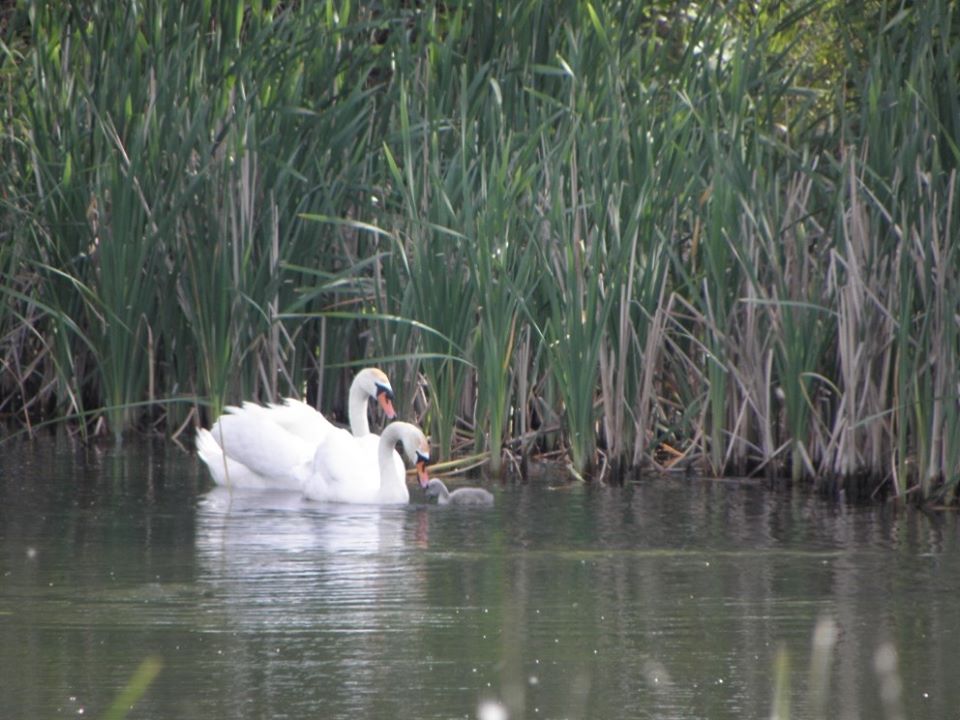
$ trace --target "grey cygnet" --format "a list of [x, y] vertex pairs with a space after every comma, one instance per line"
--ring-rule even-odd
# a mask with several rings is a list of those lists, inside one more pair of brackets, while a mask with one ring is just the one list
[[455, 504], [460, 505], [491, 506], [495, 503], [493, 494], [483, 488], [471, 487], [463, 487], [450, 492], [442, 481], [438, 479], [430, 479], [424, 493], [429, 497], [436, 497], [439, 505]]

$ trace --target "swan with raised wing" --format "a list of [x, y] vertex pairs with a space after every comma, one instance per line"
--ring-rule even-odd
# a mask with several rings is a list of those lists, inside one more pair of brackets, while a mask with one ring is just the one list
[[409, 502], [409, 492], [405, 478], [405, 467], [395, 449], [398, 444], [402, 444], [403, 454], [416, 469], [420, 486], [425, 488], [430, 480], [426, 468], [430, 461], [429, 445], [422, 431], [414, 425], [399, 420], [387, 425], [379, 439], [376, 457], [364, 451], [365, 438], [354, 438], [343, 432], [330, 433], [317, 447], [313, 461], [312, 473], [303, 484], [304, 495], [309, 499], [330, 502], [366, 504], [403, 504]]
[[313, 471], [313, 464], [317, 449], [330, 435], [343, 435], [367, 438], [357, 445], [357, 451], [376, 456], [377, 435], [370, 435], [366, 404], [371, 398], [376, 400], [388, 418], [395, 418], [392, 387], [386, 375], [378, 368], [368, 368], [357, 374], [351, 385], [349, 396], [349, 417], [352, 435], [335, 426], [320, 413], [302, 401], [287, 398], [283, 404], [273, 404], [266, 407], [246, 401], [241, 407], [229, 406], [209, 430], [201, 429], [197, 431], [196, 446], [198, 455], [206, 464], [215, 482], [236, 487], [264, 489], [300, 490]]

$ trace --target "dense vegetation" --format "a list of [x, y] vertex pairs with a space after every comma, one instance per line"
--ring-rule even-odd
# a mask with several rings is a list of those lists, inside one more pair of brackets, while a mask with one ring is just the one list
[[960, 19], [951, 1], [770, 3], [577, 1], [476, 3], [226, 2], [36, 2], [12, 5], [3, 16], [0, 194], [0, 414], [24, 429], [67, 419], [83, 433], [160, 429], [175, 435], [242, 398], [306, 397], [328, 412], [339, 408], [354, 368], [375, 363], [389, 371], [404, 415], [426, 425], [442, 458], [483, 452], [495, 470], [534, 453], [562, 453], [581, 476], [612, 477], [646, 465], [695, 467], [715, 474], [756, 472], [928, 499], [954, 494], [960, 477], [960, 275], [957, 167], [960, 156]]

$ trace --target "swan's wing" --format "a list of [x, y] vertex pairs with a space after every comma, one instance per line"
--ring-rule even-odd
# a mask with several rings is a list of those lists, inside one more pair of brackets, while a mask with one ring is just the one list
[[224, 484], [226, 480], [226, 473], [228, 472], [225, 466], [226, 460], [219, 446], [214, 439], [209, 430], [202, 428], [197, 431], [196, 442], [196, 450], [199, 458], [207, 465], [214, 480], [218, 484]]
[[233, 487], [251, 489], [276, 489], [284, 487], [282, 482], [259, 475], [241, 463], [229, 456], [225, 456], [210, 431], [203, 429], [197, 431], [196, 445], [197, 453], [201, 460], [206, 464], [215, 483]]
[[305, 467], [309, 464], [313, 448], [300, 438], [288, 432], [272, 421], [266, 414], [267, 410], [260, 407], [260, 411], [230, 413], [221, 416], [210, 430], [212, 438], [227, 458], [240, 464], [256, 475], [275, 480], [274, 485], [290, 485], [298, 489]]
[[322, 414], [306, 403], [292, 398], [287, 398], [282, 405], [278, 404], [270, 405], [267, 411], [271, 420], [290, 433], [315, 446], [324, 440], [329, 432], [336, 428]]

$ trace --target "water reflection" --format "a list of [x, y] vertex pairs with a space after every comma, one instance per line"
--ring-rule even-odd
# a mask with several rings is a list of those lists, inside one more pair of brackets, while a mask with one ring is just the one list
[[[384, 587], [403, 590], [408, 575], [398, 571], [398, 555], [405, 553], [405, 536], [409, 513], [404, 508], [310, 503], [293, 493], [230, 492], [218, 486], [201, 498], [196, 521], [196, 547], [201, 581], [209, 583], [217, 598], [230, 609], [227, 615], [232, 622], [274, 625], [317, 623], [324, 608], [315, 602], [318, 597], [346, 608], [379, 604]], [[274, 612], [279, 606], [296, 611], [314, 609], [306, 618], [296, 612], [282, 616]], [[349, 613], [339, 612], [340, 622], [351, 622]]]
[[496, 489], [498, 503], [486, 512], [424, 505], [416, 489], [410, 507], [337, 506], [303, 502], [298, 495], [207, 490], [196, 458], [161, 445], [133, 446], [96, 453], [70, 446], [0, 456], [0, 717], [100, 716], [144, 656], [159, 657], [164, 668], [136, 710], [139, 717], [471, 717], [485, 699], [501, 700], [514, 718], [609, 717], [718, 719], [769, 716], [775, 682], [773, 667], [780, 647], [790, 654], [789, 696], [794, 717], [811, 716], [809, 669], [813, 631], [820, 617], [832, 618], [837, 629], [824, 691], [831, 718], [868, 718], [884, 714], [874, 661], [879, 649], [894, 649], [906, 716], [946, 717], [960, 702], [951, 667], [960, 632], [960, 540], [956, 516], [891, 508], [836, 506], [804, 493], [749, 483], [650, 478], [626, 488], [584, 486], [551, 479]]
[[258, 687], [259, 698], [269, 706], [306, 713], [322, 706], [335, 715], [364, 716], [391, 694], [389, 664], [404, 661], [404, 649], [393, 640], [407, 623], [406, 614], [421, 595], [422, 579], [409, 559], [418, 514], [402, 507], [317, 504], [302, 500], [298, 495], [230, 491], [217, 487], [200, 499], [197, 516], [196, 548], [199, 570], [198, 581], [207, 588], [206, 616], [211, 626], [230, 635], [224, 646], [224, 660], [212, 669], [228, 676], [249, 673], [239, 685]]

